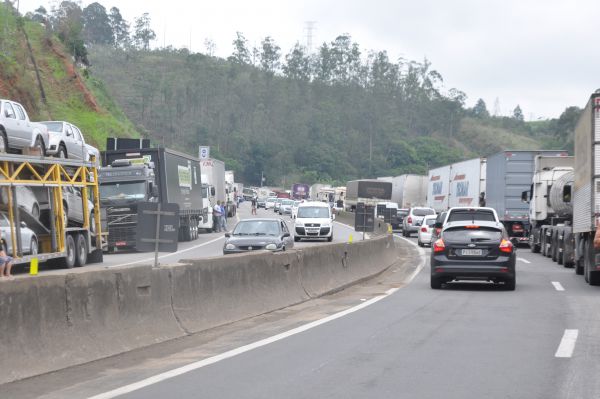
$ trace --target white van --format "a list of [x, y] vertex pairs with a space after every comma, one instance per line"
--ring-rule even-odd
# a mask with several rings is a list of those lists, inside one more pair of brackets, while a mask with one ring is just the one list
[[294, 240], [299, 241], [303, 238], [326, 238], [330, 243], [333, 239], [333, 222], [334, 216], [328, 203], [320, 202], [304, 202], [299, 204], [294, 227]]

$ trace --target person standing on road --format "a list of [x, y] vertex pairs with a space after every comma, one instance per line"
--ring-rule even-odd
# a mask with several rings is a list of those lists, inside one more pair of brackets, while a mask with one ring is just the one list
[[221, 204], [219, 199], [216, 204], [213, 208], [213, 215], [214, 223], [215, 229], [214, 227], [215, 232], [220, 232], [221, 230], [221, 219], [222, 217]]
[[251, 214], [253, 215], [257, 215], [257, 198], [254, 196], [253, 195], [251, 202]]
[[222, 215], [221, 218], [221, 227], [223, 231], [226, 231], [227, 229], [227, 210], [225, 206], [225, 202], [223, 201], [221, 205], [221, 211]]
[[[0, 277], [4, 277], [11, 278], [12, 276], [11, 271], [13, 263], [13, 258], [7, 255], [5, 251], [2, 249], [0, 249]], [[0, 233], [0, 237], [1, 239], [1, 235]]]

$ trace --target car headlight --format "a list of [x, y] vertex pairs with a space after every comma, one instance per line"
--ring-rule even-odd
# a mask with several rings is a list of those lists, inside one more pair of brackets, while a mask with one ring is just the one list
[[304, 224], [301, 222], [296, 222], [295, 226], [298, 227], [304, 227]]
[[332, 227], [330, 226], [332, 225], [328, 223], [325, 223], [321, 224], [321, 227], [328, 228]]
[[277, 245], [273, 243], [272, 243], [265, 245], [265, 249], [269, 250], [273, 250], [277, 249]]
[[230, 244], [226, 244], [225, 248], [228, 250], [232, 250], [236, 248], [235, 245], [228, 243]]

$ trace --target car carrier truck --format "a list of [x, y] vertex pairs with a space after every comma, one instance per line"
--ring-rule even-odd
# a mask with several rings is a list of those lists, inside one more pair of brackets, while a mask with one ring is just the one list
[[104, 151], [101, 156], [104, 167], [99, 170], [101, 205], [106, 211], [108, 234], [108, 250], [135, 248], [138, 212], [137, 205], [143, 202], [175, 203], [179, 205], [179, 241], [189, 241], [197, 238], [199, 223], [212, 217], [207, 197], [208, 189], [203, 187], [200, 178], [200, 160], [192, 156], [164, 148], [133, 148]]

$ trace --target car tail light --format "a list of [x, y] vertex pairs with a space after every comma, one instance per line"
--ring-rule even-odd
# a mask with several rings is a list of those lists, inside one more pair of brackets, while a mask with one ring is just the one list
[[422, 227], [421, 229], [421, 233], [422, 232], [426, 233], [427, 232], [427, 228], [426, 227]]
[[466, 225], [465, 228], [468, 229], [479, 229], [479, 226], [477, 225]]
[[507, 253], [512, 253], [513, 249], [513, 244], [509, 241], [505, 239], [504, 238], [501, 242], [499, 247], [500, 251]]
[[445, 249], [445, 244], [443, 240], [441, 239], [437, 239], [439, 240], [436, 240], [433, 246], [433, 249], [434, 253], [441, 252], [443, 252]]
[[522, 232], [523, 230], [523, 226], [520, 224], [514, 224], [512, 227], [512, 231], [515, 232]]
[[407, 218], [407, 223], [410, 224], [412, 224], [412, 218], [410, 217]]

